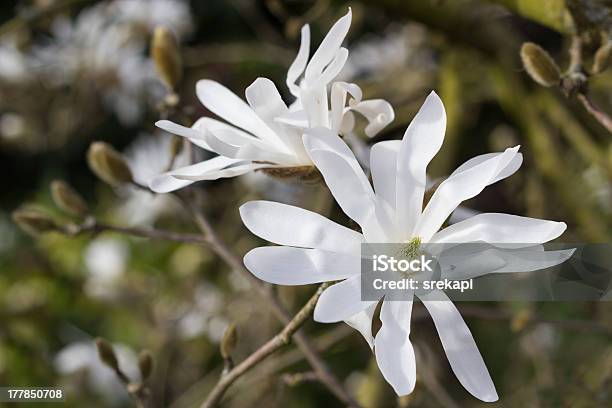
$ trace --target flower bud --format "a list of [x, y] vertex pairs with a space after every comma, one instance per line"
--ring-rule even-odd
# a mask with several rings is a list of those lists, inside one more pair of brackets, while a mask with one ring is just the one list
[[54, 180], [51, 184], [51, 195], [54, 202], [58, 208], [71, 215], [83, 217], [89, 212], [88, 207], [84, 199], [67, 183], [61, 180]]
[[222, 339], [220, 347], [220, 351], [222, 356], [225, 360], [231, 359], [231, 354], [235, 348], [238, 338], [236, 327], [233, 322], [226, 330]]
[[108, 341], [102, 338], [96, 338], [95, 342], [100, 360], [109, 367], [118, 372], [120, 371], [118, 361], [116, 355], [112, 346]]
[[143, 350], [139, 355], [138, 364], [141, 375], [142, 382], [143, 381], [147, 380], [150, 376], [153, 370], [153, 358], [151, 354], [148, 350]]
[[32, 235], [38, 235], [42, 233], [58, 230], [58, 226], [52, 218], [46, 214], [36, 210], [18, 209], [13, 212], [12, 215], [13, 220], [19, 228]]
[[523, 65], [527, 72], [534, 81], [543, 86], [548, 87], [559, 84], [561, 77], [559, 68], [553, 59], [545, 50], [535, 43], [527, 42], [522, 45], [520, 53]]
[[594, 74], [597, 74], [605, 71], [610, 65], [612, 57], [612, 41], [608, 41], [597, 50], [594, 57], [593, 67], [592, 70]]
[[157, 26], [154, 31], [151, 43], [151, 54], [159, 77], [169, 90], [175, 89], [182, 76], [182, 65], [178, 43], [173, 33], [168, 28], [161, 26]]
[[133, 181], [132, 173], [123, 156], [111, 146], [103, 142], [93, 142], [90, 147], [87, 154], [88, 163], [92, 171], [102, 180], [112, 185], [116, 185], [124, 183], [129, 183]]

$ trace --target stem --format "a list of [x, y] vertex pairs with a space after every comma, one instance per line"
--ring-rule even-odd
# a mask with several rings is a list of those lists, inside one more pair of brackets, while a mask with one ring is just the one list
[[257, 364], [290, 342], [291, 338], [297, 331], [310, 317], [323, 290], [330, 285], [325, 283], [319, 287], [315, 293], [296, 315], [294, 316], [280, 332], [231, 370], [221, 376], [218, 382], [209, 394], [206, 400], [202, 403], [201, 408], [212, 408], [218, 404], [229, 387], [241, 376]]

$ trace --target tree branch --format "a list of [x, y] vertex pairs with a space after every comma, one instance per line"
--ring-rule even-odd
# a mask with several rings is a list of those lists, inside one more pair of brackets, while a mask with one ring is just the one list
[[319, 287], [315, 293], [310, 299], [279, 333], [227, 373], [221, 375], [220, 379], [201, 406], [201, 408], [211, 408], [217, 405], [229, 387], [241, 376], [257, 364], [281, 348], [289, 343], [291, 338], [306, 321], [311, 315], [322, 292], [330, 284], [324, 283]]
[[72, 236], [87, 232], [91, 232], [95, 234], [103, 232], [115, 232], [143, 238], [158, 239], [185, 243], [206, 244], [207, 240], [199, 234], [183, 233], [159, 229], [136, 227], [127, 227], [104, 223], [99, 222], [94, 219], [87, 219], [83, 224], [77, 225], [73, 224], [67, 225], [64, 229], [65, 233]]

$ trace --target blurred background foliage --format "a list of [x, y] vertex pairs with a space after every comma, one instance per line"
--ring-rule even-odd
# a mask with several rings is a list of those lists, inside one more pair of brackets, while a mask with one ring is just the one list
[[[399, 138], [429, 91], [435, 88], [447, 107], [448, 125], [444, 147], [428, 169], [432, 178], [444, 177], [469, 157], [521, 143], [525, 160], [520, 172], [466, 203], [463, 212], [494, 211], [565, 221], [569, 228], [562, 238], [565, 242], [610, 242], [612, 231], [612, 133], [588, 111], [578, 95], [585, 95], [602, 112], [612, 112], [612, 70], [593, 69], [597, 53], [605, 69], [612, 26], [612, 3], [608, 0], [422, 0], [330, 1], [231, 0], [225, 1], [116, 0], [101, 2], [82, 0], [25, 0], [0, 3], [0, 219], [0, 386], [64, 386], [69, 406], [132, 406], [127, 393], [112, 371], [99, 361], [93, 339], [100, 336], [113, 343], [123, 370], [135, 381], [139, 376], [136, 361], [141, 350], [150, 350], [156, 363], [149, 382], [155, 406], [195, 407], [215, 382], [223, 364], [218, 345], [229, 323], [236, 323], [238, 338], [234, 358], [239, 361], [276, 333], [280, 327], [252, 290], [206, 247], [129, 237], [115, 233], [67, 235], [52, 233], [34, 238], [19, 231], [10, 218], [16, 207], [40, 208], [62, 223], [72, 220], [54, 206], [49, 187], [53, 179], [64, 179], [80, 193], [96, 218], [118, 225], [155, 226], [178, 231], [197, 232], [193, 223], [173, 200], [128, 187], [110, 188], [88, 170], [85, 154], [92, 140], [103, 140], [124, 153], [135, 177], [144, 181], [163, 170], [170, 157], [172, 137], [155, 129], [154, 122], [164, 115], [165, 88], [156, 75], [148, 49], [154, 28], [160, 24], [172, 30], [179, 40], [184, 69], [177, 95], [191, 120], [208, 113], [195, 99], [194, 84], [200, 78], [216, 79], [240, 95], [257, 76], [271, 77], [285, 97], [284, 74], [297, 50], [300, 26], [310, 22], [316, 44], [349, 4], [355, 13], [348, 39], [349, 60], [341, 78], [359, 83], [367, 98], [385, 98], [396, 108], [396, 120], [374, 140]], [[499, 391], [501, 401], [493, 406], [568, 407], [602, 407], [612, 405], [612, 306], [605, 303], [460, 304]], [[399, 401], [379, 373], [369, 348], [359, 335], [343, 325], [307, 324], [305, 328], [336, 374], [364, 407], [447, 407], [484, 405], [466, 393], [452, 374], [429, 318], [416, 306], [413, 334], [418, 356], [418, 384], [413, 394]], [[240, 255], [260, 243], [239, 222], [237, 207], [247, 200], [262, 197], [331, 212], [336, 219], [346, 222], [321, 185], [304, 185], [257, 174], [196, 185], [204, 196], [203, 205], [224, 240]], [[321, 385], [308, 379], [308, 366], [297, 349], [289, 346], [242, 378], [226, 395], [225, 406], [342, 406]], [[521, 45], [530, 40], [551, 55], [564, 77], [547, 87], [538, 85], [527, 74], [520, 57]], [[307, 287], [274, 287], [287, 308], [296, 311], [314, 289]], [[581, 44], [580, 62], [569, 52]], [[372, 141], [354, 140], [365, 152]], [[577, 73], [587, 74], [577, 86]]]

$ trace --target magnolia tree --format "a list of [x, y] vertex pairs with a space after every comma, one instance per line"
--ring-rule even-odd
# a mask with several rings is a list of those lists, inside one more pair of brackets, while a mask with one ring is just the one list
[[[223, 318], [220, 313], [228, 299], [215, 287], [197, 282], [199, 293], [170, 320], [171, 334], [158, 349], [143, 350], [138, 357], [130, 349], [100, 337], [69, 346], [59, 354], [55, 362], [62, 374], [85, 368], [95, 373], [97, 387], [111, 376], [140, 407], [163, 406], [163, 373], [173, 362], [161, 353], [181, 336], [188, 338], [204, 333], [219, 346], [220, 370], [210, 369], [203, 380], [196, 379], [175, 405], [212, 407], [227, 401], [234, 385], [251, 371], [283, 372], [285, 367], [271, 368], [273, 357], [294, 344], [296, 361], [306, 360], [307, 372], [284, 372], [284, 383], [293, 385], [316, 380], [344, 406], [378, 406], [362, 392], [325, 357], [327, 344], [301, 327], [310, 322], [345, 325], [339, 339], [357, 331], [366, 342], [349, 344], [353, 349], [365, 345], [375, 364], [364, 384], [383, 377], [402, 407], [424, 386], [442, 406], [459, 406], [437, 380], [439, 370], [451, 371], [461, 385], [476, 399], [487, 403], [505, 399], [498, 394], [496, 376], [491, 374], [460, 309], [443, 289], [481, 277], [533, 272], [563, 264], [575, 254], [573, 247], [550, 251], [542, 245], [560, 238], [567, 228], [562, 218], [551, 220], [499, 212], [475, 212], [463, 203], [479, 195], [489, 186], [519, 173], [524, 159], [518, 144], [507, 143], [496, 151], [475, 156], [440, 178], [428, 177], [428, 168], [442, 148], [446, 133], [454, 149], [458, 148], [455, 129], [470, 112], [457, 109], [457, 95], [444, 88], [441, 94], [422, 85], [411, 102], [378, 93], [377, 74], [397, 80], [397, 95], [408, 81], [397, 74], [415, 58], [407, 54], [406, 44], [424, 33], [415, 29], [393, 29], [389, 37], [356, 46], [360, 60], [351, 62], [346, 42], [354, 15], [349, 7], [313, 47], [310, 24], [290, 26], [301, 42], [286, 70], [284, 84], [260, 76], [242, 91], [205, 77], [183, 92], [180, 88], [185, 69], [178, 35], [192, 30], [191, 23], [181, 28], [180, 19], [159, 11], [138, 24], [151, 31], [149, 53], [155, 70], [157, 114], [155, 135], [144, 134], [124, 155], [106, 142], [93, 142], [86, 153], [89, 168], [124, 200], [115, 222], [103, 221], [71, 185], [58, 179], [51, 184], [52, 201], [71, 221], [62, 220], [27, 206], [13, 213], [16, 224], [34, 235], [54, 232], [72, 238], [109, 233], [202, 246], [213, 260], [224, 263], [236, 280], [230, 289], [253, 298], [281, 327], [274, 336], [245, 350], [241, 345], [254, 330], [244, 320]], [[559, 87], [578, 103], [597, 125], [611, 131], [609, 117], [589, 98], [586, 86], [589, 76], [605, 71], [611, 43], [605, 41], [595, 54], [592, 70], [582, 69], [583, 37], [573, 36], [570, 68], [564, 74], [543, 47], [526, 42], [519, 52], [527, 74], [544, 87]], [[127, 252], [121, 243], [95, 240], [86, 252], [92, 277], [87, 287], [99, 298], [115, 299], [115, 277], [121, 273]], [[394, 291], [368, 293], [367, 253], [378, 245], [390, 245], [407, 266], [395, 272], [385, 288], [410, 280], [417, 286], [403, 287], [401, 299], [393, 298]], [[546, 176], [557, 161], [536, 156], [548, 147], [527, 107], [512, 103], [512, 84], [499, 80], [494, 86], [511, 114], [520, 116], [531, 139], [523, 153], [541, 162]], [[214, 186], [232, 177], [259, 186], [267, 199], [229, 199]], [[413, 329], [415, 319], [431, 318], [448, 364], [432, 369], [433, 347]], [[581, 140], [580, 154], [596, 159], [605, 180], [611, 167], [575, 125], [570, 141]], [[510, 319], [519, 328], [538, 319], [530, 314], [497, 314], [478, 307], [466, 311], [484, 319]], [[132, 19], [146, 12], [127, 2], [115, 1], [109, 12]], [[578, 217], [590, 238], [606, 234], [588, 213]], [[217, 201], [235, 216], [219, 220], [207, 213], [205, 203]], [[319, 284], [302, 305], [287, 286]], [[88, 31], [87, 21], [97, 22], [100, 31], [107, 24], [92, 15], [61, 35], [78, 37], [77, 30]], [[161, 216], [193, 227], [161, 229], [156, 221]], [[248, 250], [238, 243], [253, 236], [275, 245], [259, 246]], [[104, 54], [95, 60], [104, 69], [114, 69]], [[191, 107], [184, 99], [196, 96], [204, 109]], [[53, 48], [36, 51], [38, 55], [54, 59]], [[576, 206], [576, 197], [563, 195], [564, 205]], [[435, 64], [435, 58], [422, 52], [417, 57]], [[306, 188], [306, 195], [288, 192], [287, 188]], [[315, 330], [324, 334], [332, 326], [320, 325]], [[445, 13], [431, 23], [444, 24]], [[316, 207], [307, 196], [316, 192]], [[176, 262], [187, 263], [187, 251]], [[358, 82], [360, 72], [371, 80]], [[487, 245], [476, 252], [473, 243]], [[407, 112], [406, 104], [420, 106]], [[561, 109], [550, 113], [563, 116]]]

